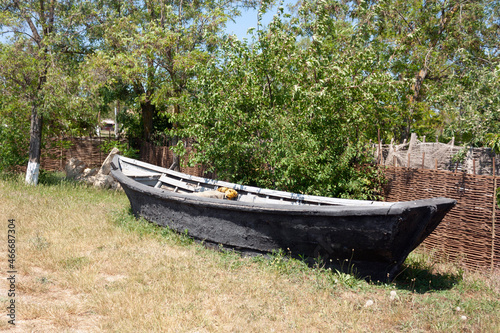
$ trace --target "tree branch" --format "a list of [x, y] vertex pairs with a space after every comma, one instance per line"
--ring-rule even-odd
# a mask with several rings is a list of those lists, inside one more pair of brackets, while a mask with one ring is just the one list
[[30, 18], [26, 15], [24, 11], [21, 7], [19, 0], [14, 0], [15, 5], [21, 13], [22, 16], [25, 20], [29, 26], [32, 32], [33, 36], [34, 37], [32, 37], [39, 47], [41, 47], [42, 38], [40, 36], [34, 24]]

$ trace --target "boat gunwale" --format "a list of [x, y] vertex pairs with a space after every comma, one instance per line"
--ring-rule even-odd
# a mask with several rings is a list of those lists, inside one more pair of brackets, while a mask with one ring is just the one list
[[[197, 178], [203, 180], [207, 179], [178, 172], [118, 155], [116, 155], [113, 160], [112, 175], [121, 183], [134, 190], [142, 193], [146, 193], [165, 200], [171, 200], [186, 204], [199, 205], [218, 209], [239, 210], [291, 215], [311, 215], [342, 216], [347, 214], [351, 216], [380, 215], [400, 215], [406, 210], [422, 207], [435, 206], [449, 203], [454, 200], [443, 198], [436, 198], [411, 201], [383, 203], [386, 205], [343, 205], [339, 203], [327, 205], [295, 205], [274, 203], [248, 202], [216, 199], [194, 196], [187, 193], [178, 193], [163, 189], [156, 188], [143, 184], [124, 174], [121, 169], [119, 162], [121, 158], [127, 163], [131, 163], [145, 168], [149, 168], [161, 173], [167, 170], [176, 176], [184, 176]], [[222, 186], [233, 185], [244, 187], [246, 192], [247, 186], [220, 181], [214, 181], [214, 185]], [[342, 201], [347, 200], [351, 202], [358, 200], [338, 199]], [[305, 195], [303, 197], [315, 197]]]
[[162, 174], [167, 174], [179, 178], [194, 182], [201, 183], [213, 186], [223, 187], [223, 186], [250, 193], [257, 195], [266, 195], [278, 197], [290, 200], [308, 201], [327, 204], [330, 205], [354, 205], [358, 207], [362, 204], [368, 206], [391, 206], [391, 203], [369, 200], [361, 200], [337, 198], [302, 194], [256, 187], [252, 186], [233, 183], [220, 180], [206, 178], [192, 175], [172, 170], [145, 162], [115, 154], [113, 161], [122, 161], [129, 164], [147, 169], [150, 169]]

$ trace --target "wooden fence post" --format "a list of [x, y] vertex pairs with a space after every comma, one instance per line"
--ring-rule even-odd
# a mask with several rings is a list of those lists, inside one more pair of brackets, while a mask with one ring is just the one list
[[382, 161], [382, 149], [381, 144], [380, 127], [378, 130], [378, 163], [376, 164], [380, 165]]
[[493, 166], [493, 183], [494, 187], [493, 192], [493, 202], [492, 223], [492, 234], [491, 255], [491, 267], [492, 271], [494, 269], [495, 261], [495, 242], [496, 232], [495, 227], [496, 221], [497, 195], [497, 184], [496, 171], [495, 160], [495, 156], [494, 154], [492, 162]]
[[60, 135], [60, 157], [59, 155], [60, 161], [60, 169], [63, 170], [63, 145], [64, 147], [63, 140], [64, 140], [62, 135]]
[[[102, 151], [103, 150], [99, 149], [99, 160], [102, 165], [103, 162], [102, 155]], [[99, 147], [102, 143], [102, 138], [99, 133], [98, 141], [98, 145]]]

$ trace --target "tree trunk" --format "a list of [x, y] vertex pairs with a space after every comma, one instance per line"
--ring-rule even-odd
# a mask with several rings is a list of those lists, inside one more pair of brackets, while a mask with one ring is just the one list
[[[174, 153], [173, 156], [173, 162], [170, 168], [171, 169], [176, 171], [180, 171], [180, 156]], [[176, 134], [172, 139], [172, 146], [176, 146], [178, 144], [179, 140], [178, 136]], [[180, 109], [179, 105], [174, 105], [174, 114], [179, 114], [180, 110]], [[178, 125], [177, 123], [174, 123], [173, 126], [175, 130], [177, 129]]]
[[154, 114], [156, 111], [155, 105], [151, 104], [150, 100], [145, 102], [141, 102], [140, 106], [141, 106], [142, 115], [143, 121], [143, 140], [148, 141], [153, 131], [153, 118]]
[[32, 109], [31, 120], [30, 137], [29, 160], [26, 172], [26, 183], [32, 185], [37, 185], [38, 181], [40, 165], [41, 148], [42, 136], [42, 126], [43, 120], [42, 116], [38, 114], [37, 105], [35, 104]]
[[118, 99], [115, 103], [114, 114], [115, 127], [114, 125], [115, 138], [118, 139], [119, 137], [119, 124], [117, 119], [120, 111], [120, 102]]
[[[415, 84], [412, 85], [412, 94], [410, 97], [410, 102], [409, 115], [406, 122], [406, 126], [403, 132], [403, 139], [409, 140], [411, 135], [411, 128], [415, 104], [420, 96], [420, 93], [423, 83], [427, 76], [429, 71], [427, 67], [423, 67], [416, 75], [415, 80]], [[427, 66], [427, 56], [426, 61], [424, 66]]]
[[[173, 162], [169, 169], [180, 172], [180, 158], [178, 154], [173, 153]], [[179, 140], [177, 135], [176, 134], [173, 138], [172, 136], [172, 146], [176, 146], [178, 144]]]

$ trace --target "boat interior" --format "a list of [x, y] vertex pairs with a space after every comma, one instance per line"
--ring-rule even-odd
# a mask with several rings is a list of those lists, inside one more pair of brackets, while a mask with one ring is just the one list
[[119, 168], [124, 175], [142, 184], [159, 189], [163, 189], [177, 193], [189, 194], [193, 194], [216, 191], [223, 187], [235, 190], [237, 195], [234, 200], [243, 202], [258, 203], [269, 203], [299, 205], [330, 206], [371, 206], [386, 207], [395, 203], [363, 200], [344, 199], [316, 196], [293, 193], [231, 183], [223, 181], [199, 177], [186, 174], [132, 159], [120, 156], [119, 161]]

